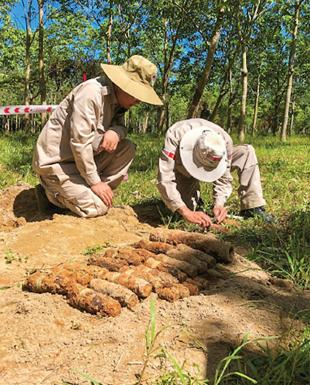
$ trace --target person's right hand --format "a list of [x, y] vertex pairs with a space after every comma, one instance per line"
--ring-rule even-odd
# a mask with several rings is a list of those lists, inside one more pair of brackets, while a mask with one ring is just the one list
[[177, 210], [183, 217], [186, 221], [190, 223], [194, 223], [200, 225], [203, 229], [204, 230], [208, 227], [212, 225], [212, 222], [209, 216], [204, 213], [205, 212], [199, 211], [192, 211], [185, 206], [183, 206]]
[[99, 197], [101, 198], [101, 199], [105, 204], [107, 206], [110, 208], [113, 204], [113, 198], [114, 194], [113, 194], [112, 190], [109, 185], [101, 181], [102, 182], [97, 183], [97, 184], [90, 187], [93, 192]]
[[115, 150], [119, 142], [119, 137], [117, 133], [115, 131], [111, 130], [107, 130], [104, 135], [103, 137], [103, 141], [100, 146], [99, 148], [99, 152], [103, 151], [104, 150], [108, 152], [113, 153]]

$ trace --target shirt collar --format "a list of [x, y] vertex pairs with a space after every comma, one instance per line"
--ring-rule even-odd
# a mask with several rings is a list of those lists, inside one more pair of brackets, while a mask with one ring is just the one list
[[109, 94], [110, 100], [110, 104], [114, 106], [114, 110], [115, 112], [124, 113], [128, 110], [126, 109], [120, 105], [117, 99], [113, 83], [107, 76], [102, 76], [95, 79], [104, 87], [106, 87], [107, 91], [108, 96]]
[[111, 100], [111, 104], [114, 104], [115, 106], [115, 112], [122, 113], [124, 113], [128, 110], [126, 109], [120, 105], [118, 101], [116, 96], [115, 91], [113, 84], [113, 82], [107, 77], [106, 76], [107, 81], [107, 85], [110, 93]]
[[115, 105], [119, 105], [115, 92], [114, 87], [112, 82], [106, 75], [100, 77], [96, 77], [97, 83], [98, 81], [101, 85], [101, 86], [105, 88], [104, 94], [107, 95], [109, 95], [111, 102], [111, 104]]
[[119, 105], [115, 92], [113, 84], [111, 80], [107, 77], [106, 78], [106, 84], [109, 90], [111, 99], [111, 104]]

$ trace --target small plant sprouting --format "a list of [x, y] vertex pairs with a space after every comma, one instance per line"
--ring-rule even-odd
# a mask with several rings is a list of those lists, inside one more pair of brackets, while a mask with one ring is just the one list
[[11, 249], [8, 249], [6, 253], [5, 260], [6, 260], [6, 264], [10, 264], [11, 263], [15, 260], [17, 259], [14, 255]]
[[76, 323], [72, 321], [71, 327], [69, 327], [73, 330], [79, 330], [81, 329], [81, 325], [80, 323]]
[[[14, 254], [11, 249], [8, 249], [6, 253], [5, 260], [7, 261], [4, 263], [9, 264], [13, 262], [13, 261], [17, 261], [17, 260], [22, 263], [23, 261], [22, 257], [18, 256], [18, 257], [14, 255]], [[24, 263], [27, 263], [29, 256], [25, 256], [24, 261]]]
[[105, 245], [104, 246], [97, 243], [96, 245], [91, 247], [92, 246], [87, 247], [87, 248], [84, 252], [83, 250], [83, 255], [93, 255], [97, 254], [102, 251], [106, 249], [107, 248], [111, 247], [109, 241], [105, 241]]
[[[187, 370], [184, 374], [184, 362], [182, 366], [179, 366], [175, 359], [171, 355], [165, 348], [160, 345], [156, 347], [156, 343], [157, 339], [161, 333], [165, 330], [169, 328], [178, 325], [182, 325], [179, 323], [175, 324], [167, 325], [163, 327], [155, 334], [155, 307], [154, 302], [152, 298], [150, 298], [151, 312], [151, 329], [147, 328], [146, 331], [146, 357], [137, 385], [141, 385], [144, 375], [146, 369], [150, 358], [162, 358], [166, 359], [168, 357], [172, 362], [175, 370], [171, 373], [165, 373], [166, 381], [165, 383], [179, 383], [178, 380], [184, 385], [198, 385], [209, 382], [209, 380], [199, 378], [202, 374], [200, 369], [198, 365], [194, 363], [194, 367], [198, 370], [198, 377], [193, 377]], [[162, 377], [160, 377], [156, 383], [161, 384]], [[184, 328], [182, 331], [189, 334]]]

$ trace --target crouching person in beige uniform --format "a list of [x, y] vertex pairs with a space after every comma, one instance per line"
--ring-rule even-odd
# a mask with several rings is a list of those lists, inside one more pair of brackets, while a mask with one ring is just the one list
[[245, 217], [260, 216], [264, 221], [272, 222], [273, 218], [266, 214], [263, 207], [266, 203], [263, 196], [258, 165], [254, 148], [249, 145], [240, 145], [234, 146], [231, 137], [218, 125], [203, 119], [191, 119], [177, 122], [167, 130], [164, 147], [159, 157], [158, 188], [165, 203], [171, 211], [180, 213], [186, 221], [201, 225], [204, 229], [212, 224], [210, 217], [201, 211], [200, 182], [213, 182], [213, 192], [214, 204], [213, 213], [218, 223], [222, 222], [227, 216], [227, 212], [224, 206], [232, 191], [232, 179], [231, 172], [237, 168], [240, 186], [238, 191], [241, 202], [241, 215]]
[[157, 72], [156, 66], [143, 57], [136, 55], [127, 60], [123, 66], [101, 64], [106, 76], [91, 79], [77, 86], [60, 104], [53, 113], [39, 136], [36, 146], [32, 166], [38, 175], [41, 184], [36, 187], [36, 195], [39, 202], [39, 207], [44, 213], [60, 212], [64, 209], [68, 209], [82, 217], [93, 217], [105, 214], [113, 203], [113, 190], [117, 188], [123, 179], [135, 155], [135, 145], [127, 139], [124, 116], [126, 111], [132, 106], [139, 105], [141, 101], [157, 105], [162, 103], [153, 88]]

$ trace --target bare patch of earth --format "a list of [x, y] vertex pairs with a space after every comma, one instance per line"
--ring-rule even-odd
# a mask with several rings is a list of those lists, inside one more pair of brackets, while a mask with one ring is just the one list
[[[104, 218], [84, 219], [71, 215], [55, 215], [50, 217], [39, 214], [32, 187], [23, 182], [0, 192], [0, 385], [34, 385], [42, 384], [55, 385], [64, 382], [71, 384], [83, 384], [90, 383], [72, 369], [77, 370], [104, 384], [134, 384], [145, 360], [145, 331], [150, 323], [150, 299], [142, 300], [133, 311], [123, 308], [121, 314], [115, 318], [101, 318], [70, 307], [64, 297], [47, 293], [40, 294], [24, 291], [22, 286], [28, 274], [35, 269], [45, 270], [67, 261], [84, 261], [88, 258], [82, 254], [89, 247], [109, 243], [115, 246], [128, 245], [141, 239], [148, 239], [153, 227], [140, 217], [147, 218], [148, 208], [140, 216], [130, 207], [112, 208]], [[154, 298], [156, 309], [156, 331], [163, 326], [185, 322], [189, 332], [206, 346], [202, 347], [181, 331], [182, 326], [174, 326], [163, 332], [159, 341], [181, 365], [186, 360], [185, 368], [194, 373], [193, 363], [198, 364], [206, 378], [212, 379], [215, 368], [219, 361], [230, 353], [232, 348], [240, 344], [245, 335], [249, 332], [249, 339], [286, 335], [293, 330], [297, 333], [303, 328], [302, 322], [290, 315], [297, 312], [309, 312], [310, 297], [308, 292], [297, 291], [289, 282], [272, 278], [255, 264], [244, 259], [246, 252], [237, 249], [237, 255], [234, 263], [216, 266], [220, 277], [213, 280], [209, 289], [201, 294], [171, 303], [158, 299], [156, 294], [150, 294]], [[147, 374], [151, 379], [161, 374], [159, 361], [153, 360], [148, 367]], [[259, 351], [255, 344], [247, 345], [248, 353]], [[272, 340], [268, 345], [273, 346], [280, 340]], [[154, 217], [149, 221], [154, 227]]]

